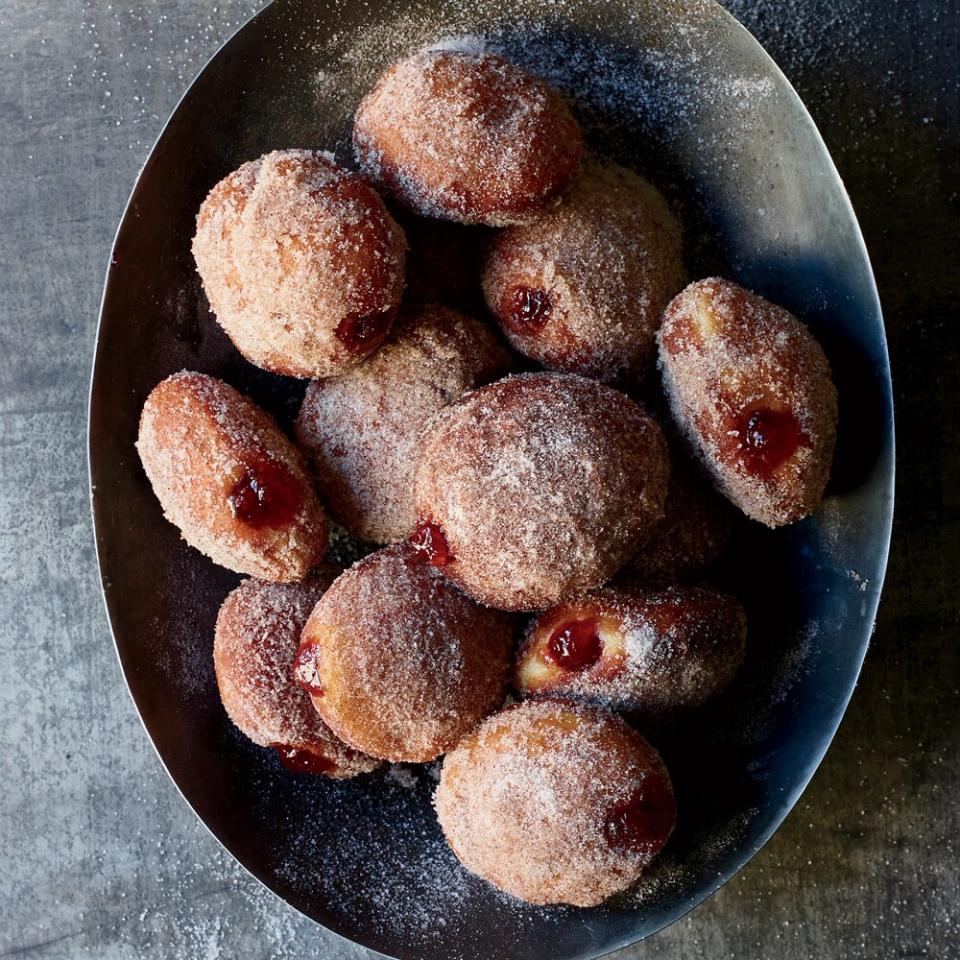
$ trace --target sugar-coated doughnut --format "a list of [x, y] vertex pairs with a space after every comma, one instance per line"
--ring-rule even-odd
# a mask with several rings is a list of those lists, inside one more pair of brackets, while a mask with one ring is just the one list
[[616, 165], [592, 163], [555, 208], [533, 223], [500, 231], [492, 241], [484, 265], [482, 281], [486, 302], [515, 349], [552, 369], [576, 373], [609, 382], [641, 377], [652, 369], [655, 352], [655, 334], [663, 308], [684, 285], [680, 228], [660, 191], [632, 171]]
[[406, 242], [402, 230], [390, 216], [377, 192], [356, 175], [337, 166], [329, 154], [305, 150], [276, 151], [241, 166], [213, 188], [199, 210], [193, 252], [205, 292], [218, 321], [247, 360], [275, 373], [299, 377], [331, 376], [357, 364], [377, 348], [389, 331], [404, 287]]
[[731, 505], [711, 487], [683, 457], [672, 455], [670, 477], [664, 516], [646, 543], [631, 557], [618, 574], [617, 580], [622, 583], [649, 583], [670, 584], [691, 580], [719, 559], [731, 537], [735, 512]]
[[530, 221], [548, 208], [577, 171], [581, 154], [581, 135], [568, 108], [556, 90], [495, 54], [448, 50], [428, 50], [388, 67], [356, 112], [353, 135], [356, 157], [364, 173], [387, 192], [421, 214], [466, 223], [499, 226]]
[[538, 610], [579, 595], [606, 582], [648, 536], [662, 516], [669, 471], [665, 442], [658, 426], [636, 403], [614, 389], [584, 378], [554, 373], [516, 375], [479, 389], [440, 413], [422, 433], [416, 469], [415, 498], [420, 523], [413, 540], [449, 577], [480, 602], [504, 610]]
[[315, 711], [308, 694], [293, 683], [293, 668], [302, 630], [314, 606], [340, 571], [337, 567], [323, 566], [317, 568], [300, 584], [274, 584], [254, 579], [245, 580], [225, 598], [217, 617], [214, 645], [214, 662], [219, 693], [226, 712], [235, 725], [256, 744], [276, 750], [283, 765], [295, 772], [316, 773], [336, 778], [351, 777], [374, 769], [380, 762], [346, 746], [330, 730]]
[[567, 904], [584, 907], [593, 906], [634, 883], [667, 842], [675, 822], [676, 810], [670, 778], [659, 755], [644, 738], [611, 713], [563, 701], [543, 700], [523, 702], [492, 716], [445, 757], [434, 804], [447, 841], [465, 867], [511, 895], [535, 904]]
[[430, 762], [455, 744], [502, 702], [514, 632], [513, 620], [503, 614], [483, 608], [464, 595], [407, 543], [398, 543], [371, 554], [341, 575], [319, 601], [305, 626], [295, 672], [298, 682], [311, 692], [314, 705], [331, 729], [347, 743], [366, 754], [393, 761]]
[[207, 375], [185, 371], [170, 376], [155, 387], [143, 407], [136, 446], [148, 478], [168, 520], [179, 528], [185, 540], [217, 563], [232, 570], [272, 581], [300, 581], [323, 556], [327, 542], [325, 517], [312, 485], [302, 456], [269, 415], [228, 384]]
[[659, 361], [674, 420], [721, 492], [747, 515], [772, 527], [797, 521], [818, 509], [829, 476], [836, 434], [837, 397], [825, 353], [804, 325], [786, 310], [729, 281], [713, 277], [691, 284], [667, 306], [659, 333]]
[[450, 309], [434, 305], [404, 310], [384, 346], [366, 363], [338, 377], [314, 382], [308, 388], [297, 421], [297, 437], [314, 465], [330, 513], [354, 535], [373, 542], [389, 542], [408, 535], [417, 525], [412, 486], [419, 435], [425, 423], [438, 411], [470, 389], [507, 371], [511, 358], [485, 325]]
[[552, 694], [570, 696], [655, 718], [701, 705], [727, 686], [744, 660], [747, 618], [737, 599], [706, 587], [674, 587], [626, 591], [607, 588], [544, 612], [532, 621], [517, 657], [514, 684], [523, 695]]

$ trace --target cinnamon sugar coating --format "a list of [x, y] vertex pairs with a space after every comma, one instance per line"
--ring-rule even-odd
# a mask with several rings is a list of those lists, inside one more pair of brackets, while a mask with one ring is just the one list
[[613, 164], [591, 163], [554, 209], [530, 224], [501, 231], [492, 241], [485, 262], [482, 281], [486, 303], [515, 349], [549, 368], [574, 373], [609, 382], [644, 376], [651, 369], [655, 350], [655, 333], [664, 306], [684, 285], [680, 227], [658, 189], [632, 171]]
[[731, 282], [715, 277], [691, 284], [667, 306], [659, 334], [659, 361], [673, 418], [719, 490], [748, 516], [772, 527], [797, 521], [818, 509], [829, 476], [836, 436], [837, 398], [825, 353], [806, 327], [789, 312]]
[[664, 516], [648, 540], [628, 561], [617, 575], [617, 582], [625, 584], [670, 584], [692, 580], [719, 559], [730, 539], [735, 515], [732, 506], [710, 486], [684, 458], [673, 456]]
[[[744, 659], [746, 636], [746, 616], [737, 599], [708, 588], [675, 586], [658, 589], [604, 589], [545, 612], [532, 621], [518, 655], [514, 683], [524, 695], [547, 694], [570, 696], [653, 718], [700, 706], [729, 685]], [[600, 642], [600, 658], [581, 669], [565, 669], [551, 654], [551, 640], [571, 624], [589, 622]]]
[[442, 568], [445, 574], [480, 602], [505, 610], [538, 610], [604, 584], [640, 545], [662, 517], [669, 470], [665, 443], [658, 426], [640, 407], [620, 392], [581, 377], [552, 373], [515, 375], [477, 390], [439, 414], [423, 433], [416, 471], [415, 496], [418, 515], [441, 528], [453, 559]]
[[514, 635], [514, 624], [508, 616], [476, 605], [404, 542], [369, 555], [340, 576], [315, 607], [302, 633], [302, 644], [312, 651], [312, 667], [322, 693], [313, 697], [314, 706], [334, 732], [353, 747], [370, 755], [393, 761], [428, 762], [448, 750], [502, 702]]
[[433, 305], [404, 309], [386, 343], [368, 362], [336, 378], [310, 383], [297, 420], [297, 438], [312, 462], [325, 500], [333, 516], [355, 536], [383, 544], [411, 533], [417, 521], [412, 492], [415, 458], [421, 429], [434, 414], [470, 389], [507, 371], [511, 361], [507, 352], [484, 325], [449, 308]]
[[356, 175], [337, 166], [330, 154], [305, 150], [273, 151], [231, 173], [213, 188], [199, 210], [193, 252], [205, 292], [218, 321], [247, 360], [272, 372], [299, 377], [332, 376], [357, 364], [376, 349], [389, 331], [404, 287], [406, 241], [376, 192]]
[[203, 374], [184, 371], [166, 378], [151, 392], [143, 408], [136, 445], [146, 474], [168, 520], [178, 527], [188, 543], [224, 567], [266, 580], [285, 582], [301, 580], [322, 557], [327, 545], [326, 521], [301, 455], [268, 414], [226, 383]]
[[658, 754], [645, 739], [612, 714], [563, 701], [526, 701], [492, 716], [444, 759], [441, 778], [434, 800], [440, 824], [453, 851], [467, 869], [514, 896], [534, 904], [569, 904], [583, 907], [594, 906], [635, 882], [669, 838], [675, 819], [675, 806], [668, 774]]
[[579, 128], [559, 93], [498, 55], [448, 50], [427, 50], [389, 67], [360, 105], [355, 116], [353, 138], [358, 163], [365, 174], [398, 200], [424, 215], [466, 223], [499, 226], [527, 222], [548, 208], [577, 171], [582, 150]]
[[320, 566], [301, 584], [273, 584], [253, 579], [245, 580], [227, 596], [218, 613], [214, 644], [214, 660], [218, 689], [226, 712], [235, 725], [256, 744], [290, 753], [308, 754], [316, 768], [335, 779], [349, 777], [375, 769], [380, 762], [347, 747], [326, 726], [313, 707], [309, 695], [293, 683], [293, 665], [302, 630], [315, 604], [340, 572], [335, 566]]

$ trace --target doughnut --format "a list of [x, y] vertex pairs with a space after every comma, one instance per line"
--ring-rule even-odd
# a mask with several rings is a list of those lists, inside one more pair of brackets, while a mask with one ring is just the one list
[[351, 777], [375, 769], [380, 763], [344, 745], [326, 726], [313, 707], [309, 695], [293, 683], [293, 667], [302, 629], [316, 603], [339, 573], [338, 567], [320, 566], [301, 584], [273, 584], [254, 579], [245, 580], [227, 596], [219, 611], [215, 629], [214, 660], [217, 683], [223, 705], [232, 722], [255, 744], [275, 749], [283, 765], [294, 772], [323, 774], [335, 778]]
[[183, 371], [165, 379], [153, 389], [143, 406], [136, 445], [146, 474], [168, 520], [178, 527], [187, 543], [228, 569], [273, 582], [300, 581], [323, 556], [327, 543], [326, 523], [301, 454], [281, 431], [272, 418], [234, 388], [208, 375]]
[[658, 583], [667, 585], [691, 580], [718, 560], [729, 542], [733, 526], [733, 508], [705, 482], [685, 459], [673, 456], [664, 516], [649, 539], [618, 573], [617, 580], [623, 583]]
[[387, 193], [422, 215], [471, 224], [502, 226], [528, 222], [548, 209], [578, 170], [582, 149], [579, 129], [563, 99], [555, 90], [498, 55], [450, 50], [426, 50], [389, 67], [361, 103], [354, 120], [353, 141], [357, 161], [364, 174]]
[[658, 336], [660, 368], [674, 421], [720, 491], [746, 515], [771, 527], [792, 523], [814, 512], [820, 504], [830, 471], [837, 426], [837, 396], [826, 355], [806, 327], [788, 311], [731, 282], [717, 277], [692, 283], [667, 306]]
[[298, 377], [331, 376], [358, 364], [378, 347], [390, 329], [404, 286], [406, 239], [375, 191], [357, 176], [337, 166], [329, 154], [305, 150], [275, 151], [245, 164], [218, 183], [203, 202], [198, 215], [192, 253], [210, 305], [220, 325], [248, 361], [274, 373]]
[[387, 342], [366, 363], [338, 377], [310, 383], [296, 423], [297, 438], [312, 462], [332, 515], [354, 536], [383, 544], [407, 536], [417, 524], [412, 491], [414, 460], [421, 428], [435, 413], [473, 387], [505, 372], [511, 362], [508, 353], [483, 324], [441, 306], [430, 305], [419, 308], [404, 308]]
[[477, 605], [458, 590], [408, 544], [400, 542], [367, 556], [339, 577], [316, 605], [304, 628], [295, 666], [295, 680], [310, 692], [316, 710], [336, 735], [362, 753], [390, 761], [427, 762], [447, 751], [503, 701], [515, 627], [510, 617]]
[[523, 695], [553, 694], [574, 697], [653, 718], [681, 710], [700, 706], [728, 685], [744, 659], [747, 619], [737, 599], [707, 588], [677, 586], [633, 591], [604, 589], [542, 613], [531, 622], [517, 657], [514, 684]]
[[605, 584], [650, 533], [662, 516], [669, 470], [665, 443], [658, 426], [636, 403], [610, 387], [577, 376], [553, 373], [515, 375], [477, 390], [438, 414], [421, 435], [413, 485], [419, 524], [412, 541], [443, 573], [481, 603], [504, 610], [540, 610]]
[[659, 191], [634, 172], [613, 164], [591, 164], [554, 209], [531, 224], [502, 230], [492, 240], [483, 266], [482, 285], [487, 305], [515, 349], [550, 369], [580, 374], [608, 382], [641, 378], [654, 366], [655, 334], [663, 308], [684, 285], [680, 228]]
[[536, 905], [567, 904], [583, 907], [594, 906], [634, 883], [668, 841], [677, 815], [670, 778], [659, 755], [641, 735], [611, 713], [561, 700], [526, 701], [492, 716], [445, 757], [434, 803], [447, 843], [465, 867], [507, 893]]

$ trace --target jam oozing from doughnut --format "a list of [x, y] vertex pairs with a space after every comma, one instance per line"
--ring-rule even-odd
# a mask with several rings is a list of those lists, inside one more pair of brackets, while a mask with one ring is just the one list
[[747, 408], [738, 416], [735, 428], [740, 447], [740, 456], [746, 468], [752, 473], [763, 478], [769, 477], [792, 456], [799, 446], [810, 443], [796, 418], [789, 410], [776, 410], [769, 408]]
[[288, 770], [295, 773], [323, 774], [330, 773], [336, 769], [336, 764], [331, 760], [323, 755], [309, 751], [291, 747], [281, 744], [272, 744], [273, 749], [277, 751], [281, 764]]
[[336, 337], [341, 341], [348, 351], [355, 354], [365, 354], [386, 334], [391, 322], [391, 311], [387, 310], [364, 315], [352, 314], [341, 320], [334, 332]]
[[567, 671], [578, 672], [588, 669], [600, 659], [603, 647], [598, 630], [597, 620], [593, 618], [565, 622], [553, 632], [545, 648], [545, 656], [554, 663]]
[[317, 660], [317, 644], [308, 640], [300, 645], [294, 658], [293, 671], [293, 679], [295, 684], [305, 690], [310, 694], [317, 697], [323, 696], [324, 691], [320, 681]]
[[452, 561], [453, 557], [450, 547], [441, 527], [430, 519], [424, 519], [419, 522], [415, 531], [410, 538], [410, 542], [416, 552], [416, 559], [422, 562], [428, 562], [437, 567], [443, 567]]
[[624, 852], [651, 855], [657, 853], [663, 846], [672, 828], [675, 818], [675, 801], [665, 782], [659, 776], [650, 776], [644, 782], [642, 789], [638, 789], [608, 811], [604, 825], [604, 834], [611, 847]]
[[508, 317], [511, 326], [518, 334], [535, 334], [541, 331], [550, 318], [552, 302], [546, 290], [517, 286], [512, 290], [510, 298], [510, 308]]
[[234, 517], [253, 529], [284, 526], [294, 519], [303, 501], [302, 487], [285, 467], [271, 459], [260, 458], [246, 466], [242, 476], [233, 486], [227, 498]]

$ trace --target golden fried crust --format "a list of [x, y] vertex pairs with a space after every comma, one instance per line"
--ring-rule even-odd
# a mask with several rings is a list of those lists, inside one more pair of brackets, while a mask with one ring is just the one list
[[312, 699], [320, 715], [342, 740], [370, 755], [394, 761], [428, 762], [448, 750], [502, 702], [515, 628], [510, 617], [477, 605], [457, 589], [405, 542], [372, 553], [338, 578], [314, 609], [302, 633], [303, 648], [311, 650], [316, 680], [323, 692]]
[[722, 493], [748, 516], [773, 527], [797, 521], [818, 509], [829, 476], [836, 436], [837, 398], [825, 353], [806, 327], [786, 310], [726, 280], [712, 278], [691, 284], [667, 306], [659, 334], [659, 361], [673, 417], [689, 445]]
[[492, 716], [445, 758], [440, 782], [434, 800], [440, 824], [451, 847], [466, 868], [510, 894], [531, 903], [593, 906], [634, 883], [667, 841], [675, 822], [675, 806], [669, 777], [660, 757], [647, 741], [613, 714], [561, 701], [542, 700], [522, 703]]
[[[532, 621], [518, 655], [514, 683], [523, 695], [558, 694], [642, 714], [646, 718], [662, 717], [700, 706], [728, 686], [745, 657], [746, 617], [737, 599], [713, 589], [675, 586], [658, 589], [604, 589], [547, 611]], [[573, 650], [572, 663], [564, 660], [563, 654], [569, 650], [571, 626], [585, 649]]]
[[663, 197], [650, 183], [621, 166], [592, 163], [555, 208], [531, 224], [501, 231], [492, 240], [485, 262], [482, 281], [487, 304], [514, 348], [551, 369], [584, 375], [607, 382], [642, 377], [652, 370], [655, 351], [655, 334], [664, 306], [684, 286], [680, 228]]
[[[327, 543], [325, 518], [302, 457], [271, 417], [228, 384], [207, 375], [183, 371], [162, 381], [149, 395], [141, 415], [137, 447], [145, 471], [166, 517], [180, 529], [185, 541], [227, 569], [272, 581], [285, 582], [301, 580], [322, 557]], [[256, 483], [271, 503], [278, 500], [285, 509], [265, 516], [269, 522], [244, 521], [243, 497], [256, 497]]]
[[604, 584], [649, 535], [662, 516], [669, 471], [665, 442], [656, 423], [627, 396], [593, 381], [569, 375], [544, 373], [509, 377], [473, 392], [438, 415], [423, 433], [416, 471], [415, 496], [418, 513], [440, 527], [453, 555], [443, 572], [480, 602], [505, 610], [539, 610]]
[[377, 193], [357, 176], [337, 166], [329, 154], [303, 150], [275, 151], [240, 167], [213, 188], [199, 210], [193, 248], [197, 268], [215, 317], [248, 361], [276, 373], [299, 377], [331, 376], [356, 365], [377, 348], [389, 331], [404, 287], [406, 240]]
[[430, 305], [404, 310], [385, 345], [364, 364], [339, 377], [314, 382], [309, 385], [296, 423], [297, 439], [310, 458], [331, 513], [356, 537], [383, 544], [407, 536], [417, 524], [412, 485], [420, 432], [431, 417], [468, 390], [507, 371], [511, 358], [485, 325], [445, 307]]
[[420, 53], [388, 68], [357, 110], [353, 135], [355, 152], [362, 171], [394, 197], [423, 215], [466, 223], [499, 226], [527, 222], [547, 210], [578, 169], [582, 149], [579, 128], [558, 92], [497, 55], [435, 50]]
[[245, 735], [260, 746], [272, 747], [284, 753], [309, 753], [313, 768], [332, 778], [346, 778], [375, 769], [380, 762], [349, 748], [332, 733], [314, 709], [308, 694], [293, 683], [293, 666], [301, 632], [312, 609], [341, 570], [322, 564], [301, 584], [273, 584], [253, 579], [245, 580], [225, 598], [217, 618], [214, 645], [214, 663], [220, 696], [228, 716]]

